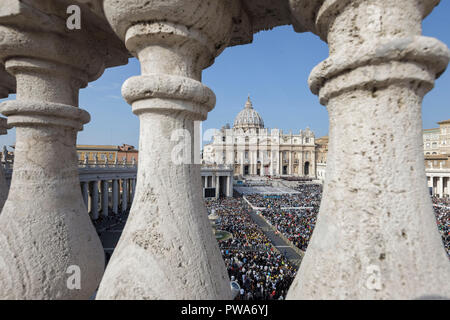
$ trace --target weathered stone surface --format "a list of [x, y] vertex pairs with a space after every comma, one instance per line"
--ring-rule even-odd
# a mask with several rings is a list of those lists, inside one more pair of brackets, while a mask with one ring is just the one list
[[[127, 223], [102, 280], [97, 299], [231, 299], [231, 294], [228, 276], [216, 242], [212, 234], [202, 198], [200, 165], [194, 163], [194, 120], [204, 120], [215, 103], [214, 93], [200, 82], [201, 73], [228, 44], [231, 32], [231, 14], [225, 1], [217, 0], [149, 1], [137, 0], [121, 1], [105, 0], [105, 12], [114, 29], [125, 42], [127, 47], [141, 62], [142, 75], [127, 80], [122, 89], [123, 95], [141, 120], [138, 175], [135, 197]], [[178, 164], [173, 161], [173, 152], [181, 142], [171, 136], [178, 131], [190, 136], [184, 141], [189, 144], [189, 163]]]
[[345, 1], [328, 0], [323, 2], [315, 17], [315, 30], [330, 45], [330, 57], [314, 69], [310, 78], [310, 85], [313, 92], [319, 95], [321, 104], [327, 104], [330, 120], [330, 137], [326, 180], [318, 221], [297, 277], [289, 292], [288, 299], [414, 299], [432, 297], [450, 298], [450, 265], [437, 230], [430, 198], [427, 191], [423, 156], [421, 106], [424, 95], [433, 87], [435, 79], [445, 70], [450, 56], [447, 47], [437, 40], [421, 36], [421, 21], [439, 1], [400, 0], [396, 1], [349, 0]]

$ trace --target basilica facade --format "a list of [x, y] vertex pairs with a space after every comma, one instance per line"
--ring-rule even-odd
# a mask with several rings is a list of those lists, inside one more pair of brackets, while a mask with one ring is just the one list
[[228, 124], [220, 130], [216, 130], [211, 142], [203, 148], [203, 163], [208, 164], [225, 164], [233, 167], [235, 176], [244, 176], [248, 175], [259, 176], [290, 176], [312, 178], [316, 178], [316, 145], [314, 132], [308, 128], [296, 134], [290, 132], [286, 134], [282, 130], [265, 128], [263, 119], [255, 109], [249, 97], [243, 109], [237, 114], [232, 129]]

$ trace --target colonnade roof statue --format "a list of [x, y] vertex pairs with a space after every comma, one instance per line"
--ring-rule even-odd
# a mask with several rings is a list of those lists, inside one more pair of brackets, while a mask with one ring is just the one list
[[[201, 193], [200, 167], [194, 163], [194, 149], [191, 154], [191, 163], [176, 164], [171, 161], [172, 150], [178, 146], [169, 133], [181, 129], [194, 136], [194, 121], [204, 120], [215, 105], [215, 94], [201, 82], [202, 73], [226, 47], [251, 42], [254, 32], [292, 23], [296, 32], [313, 32], [329, 44], [330, 57], [313, 69], [309, 82], [311, 90], [328, 109], [330, 120], [328, 167], [319, 219], [297, 276], [287, 298], [372, 299], [438, 297], [450, 297], [450, 265], [437, 230], [427, 189], [422, 149], [421, 101], [446, 68], [450, 58], [448, 47], [435, 39], [422, 36], [421, 23], [440, 0], [150, 0], [2, 0], [0, 15], [0, 62], [17, 80], [17, 100], [2, 102], [0, 111], [16, 129], [16, 152], [11, 188], [0, 217], [0, 298], [39, 299], [90, 298], [101, 279], [97, 297], [103, 299], [230, 299], [229, 279], [208, 221]], [[130, 53], [140, 60], [142, 74], [128, 79], [122, 87], [122, 94], [140, 120], [140, 154], [136, 193], [125, 229], [103, 277], [103, 254], [100, 242], [89, 220], [79, 187], [75, 146], [77, 133], [90, 118], [87, 112], [78, 108], [78, 90], [100, 76], [105, 68], [125, 64]], [[82, 23], [80, 31], [66, 29], [67, 6], [80, 4]], [[67, 286], [68, 268], [74, 265], [81, 269], [81, 290], [72, 290]]]

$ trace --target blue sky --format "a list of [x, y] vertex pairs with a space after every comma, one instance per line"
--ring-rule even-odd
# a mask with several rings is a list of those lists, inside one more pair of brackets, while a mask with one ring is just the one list
[[[217, 97], [217, 105], [203, 125], [203, 129], [220, 128], [227, 123], [232, 124], [237, 113], [243, 108], [249, 93], [255, 109], [262, 115], [267, 128], [280, 128], [286, 131], [292, 130], [296, 132], [309, 126], [319, 137], [328, 134], [328, 117], [326, 108], [318, 103], [318, 98], [310, 92], [306, 81], [313, 67], [328, 57], [328, 46], [316, 36], [308, 33], [301, 34], [295, 33], [290, 25], [255, 34], [253, 44], [228, 48], [216, 59], [215, 64], [203, 72], [203, 82], [215, 92]], [[128, 65], [106, 70], [102, 77], [80, 91], [80, 107], [90, 112], [92, 120], [78, 136], [78, 144], [99, 144], [120, 145], [124, 143], [138, 146], [139, 132], [139, 120], [131, 111], [131, 107], [121, 97], [120, 89], [123, 82], [131, 76], [140, 74], [139, 62], [135, 59], [131, 59]], [[436, 83], [436, 88], [426, 96], [423, 105], [423, 128], [437, 127], [436, 122], [450, 118], [450, 69]], [[450, 1], [441, 1], [440, 5], [423, 22], [423, 34], [437, 38], [450, 46]], [[14, 130], [10, 130], [8, 136], [0, 136], [0, 146], [14, 144], [15, 140]]]

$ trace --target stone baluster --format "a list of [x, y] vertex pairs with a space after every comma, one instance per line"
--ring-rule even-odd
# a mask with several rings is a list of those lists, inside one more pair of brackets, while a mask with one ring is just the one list
[[[2, 209], [5, 202], [7, 198], [8, 192], [8, 185], [6, 180], [4, 171], [4, 167], [2, 163], [2, 159], [0, 159], [0, 213]], [[6, 135], [7, 133], [7, 119], [3, 118], [0, 118], [0, 135]], [[5, 166], [6, 164], [7, 156], [7, 152], [6, 148], [4, 148], [3, 155], [3, 160], [5, 160]], [[6, 154], [5, 152], [6, 149]]]
[[[132, 106], [133, 112], [140, 117], [140, 144], [138, 177], [135, 197], [125, 229], [105, 273], [97, 297], [103, 299], [231, 299], [228, 276], [216, 242], [211, 231], [201, 193], [200, 164], [194, 164], [194, 121], [205, 120], [208, 112], [215, 106], [215, 94], [200, 82], [202, 70], [213, 63], [214, 59], [228, 44], [232, 20], [228, 2], [220, 0], [146, 1], [118, 1], [106, 0], [104, 4], [105, 14], [120, 38], [124, 39], [127, 47], [140, 61], [143, 75], [128, 79], [122, 88], [123, 96]], [[172, 158], [173, 149], [181, 142], [173, 140], [171, 136], [175, 130], [186, 132], [187, 158], [192, 162], [180, 164]]]
[[[86, 86], [88, 82], [98, 78], [105, 66], [104, 51], [88, 28], [87, 17], [82, 30], [68, 33], [65, 18], [65, 7], [61, 10], [61, 1], [35, 1], [25, 4], [21, 1], [11, 0], [0, 11], [0, 60], [5, 62], [5, 69], [17, 79], [17, 100], [3, 102], [0, 106], [0, 112], [8, 118], [8, 124], [16, 128], [16, 143], [13, 175], [9, 195], [0, 217], [0, 299], [86, 299], [91, 297], [98, 285], [104, 270], [104, 254], [102, 246], [86, 211], [79, 184], [76, 142], [77, 132], [91, 119], [87, 112], [78, 108], [78, 93], [80, 88]], [[69, 279], [75, 272], [79, 272], [80, 282]]]
[[[320, 102], [327, 106], [330, 118], [329, 151], [323, 197], [316, 227], [297, 276], [288, 294], [288, 299], [409, 299], [431, 297], [450, 297], [450, 265], [437, 230], [430, 198], [427, 190], [423, 154], [421, 107], [423, 97], [433, 87], [435, 79], [445, 70], [449, 60], [448, 48], [438, 40], [421, 36], [421, 22], [439, 1], [433, 0], [329, 0], [324, 2], [313, 16], [315, 23], [314, 31], [329, 43], [330, 57], [314, 69], [309, 80], [312, 91], [320, 96]], [[299, 16], [304, 12], [304, 0], [290, 0], [297, 5]]]

